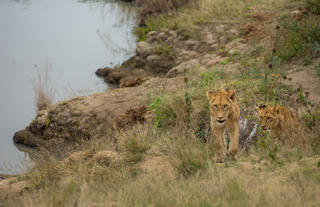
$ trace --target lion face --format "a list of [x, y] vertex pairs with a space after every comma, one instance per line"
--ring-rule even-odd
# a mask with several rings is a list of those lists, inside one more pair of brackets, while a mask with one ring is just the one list
[[267, 106], [263, 105], [261, 105], [257, 107], [261, 120], [261, 122], [260, 126], [265, 130], [272, 130], [278, 128], [280, 123], [279, 109], [276, 107]]
[[227, 92], [223, 89], [216, 93], [209, 91], [208, 90], [206, 94], [210, 102], [210, 107], [211, 119], [216, 121], [215, 122], [216, 126], [220, 127], [224, 126], [226, 122], [232, 113], [232, 107], [235, 101], [236, 101], [235, 96], [235, 91], [231, 90]]

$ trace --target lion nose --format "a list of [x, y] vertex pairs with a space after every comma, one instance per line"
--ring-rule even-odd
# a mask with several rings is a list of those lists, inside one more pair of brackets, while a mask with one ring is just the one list
[[218, 116], [218, 118], [220, 121], [223, 117], [222, 116]]

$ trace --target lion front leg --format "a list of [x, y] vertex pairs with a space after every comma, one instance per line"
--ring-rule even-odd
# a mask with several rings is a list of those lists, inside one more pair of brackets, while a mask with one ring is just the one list
[[226, 145], [223, 134], [223, 130], [219, 129], [213, 129], [213, 142], [214, 146], [215, 158], [217, 162], [222, 162], [225, 157], [226, 153]]
[[229, 152], [228, 154], [234, 157], [235, 157], [238, 152], [239, 146], [239, 125], [237, 124], [238, 122], [230, 129], [229, 128], [230, 134], [230, 139], [231, 139], [230, 141]]

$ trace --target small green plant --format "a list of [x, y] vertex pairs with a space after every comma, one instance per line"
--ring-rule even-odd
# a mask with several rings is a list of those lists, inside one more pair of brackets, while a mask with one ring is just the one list
[[165, 126], [171, 125], [174, 123], [176, 116], [176, 114], [169, 108], [164, 106], [163, 99], [158, 97], [159, 98], [154, 99], [152, 103], [150, 105], [150, 111], [155, 113], [155, 115], [153, 119], [153, 125], [157, 128], [161, 128]]
[[214, 72], [208, 71], [210, 72], [208, 72], [201, 74], [201, 81], [199, 83], [199, 87], [204, 88], [210, 86], [211, 86], [216, 82], [214, 81], [216, 77], [215, 76]]
[[151, 145], [151, 141], [150, 136], [152, 135], [148, 133], [149, 131], [142, 128], [134, 128], [130, 130], [121, 135], [119, 139], [119, 150], [124, 152], [127, 154], [126, 155], [124, 159], [125, 161], [131, 164], [134, 164], [142, 160], [144, 156], [144, 153], [150, 149]]
[[318, 65], [315, 66], [314, 69], [316, 75], [319, 76], [320, 76], [320, 63], [319, 61]]
[[[257, 144], [260, 149], [262, 149], [263, 153], [262, 156], [265, 156], [265, 158], [269, 159], [269, 160], [278, 162], [280, 165], [281, 163], [278, 159], [277, 154], [279, 150], [278, 148], [279, 148], [277, 144], [273, 141], [268, 132], [262, 131], [262, 136], [259, 137], [258, 140]], [[261, 129], [258, 130], [261, 131]]]
[[305, 125], [310, 129], [313, 129], [319, 126], [318, 124], [320, 123], [320, 113], [314, 112], [316, 113], [306, 113], [302, 115], [302, 120], [303, 120]]
[[201, 80], [198, 84], [198, 85], [200, 88], [204, 88], [211, 87], [215, 85], [216, 81], [220, 79], [221, 80], [225, 78], [226, 74], [224, 70], [223, 64], [220, 68], [213, 71], [209, 71], [201, 74]]
[[123, 146], [125, 150], [125, 151], [130, 152], [134, 154], [144, 153], [145, 152], [149, 149], [150, 149], [150, 144], [145, 140], [144, 139], [146, 138], [138, 136], [133, 136], [127, 137], [124, 141]]
[[305, 105], [309, 104], [310, 103], [304, 93], [302, 89], [300, 87], [298, 90], [298, 98], [299, 102], [300, 102]]
[[320, 1], [318, 0], [305, 0], [306, 7], [311, 13], [316, 14], [320, 14]]
[[28, 139], [28, 135], [26, 133], [24, 136], [24, 143], [27, 143]]
[[154, 30], [152, 26], [150, 25], [148, 25], [144, 27], [138, 27], [135, 31], [136, 35], [138, 36], [138, 40], [141, 41], [145, 41], [146, 39], [147, 34], [152, 31]]
[[50, 119], [48, 118], [47, 117], [46, 122], [45, 128], [48, 129], [50, 126]]
[[160, 44], [157, 44], [159, 45], [155, 47], [154, 52], [154, 53], [166, 58], [171, 59], [175, 59], [175, 53], [174, 48], [169, 45], [168, 45], [164, 43]]
[[277, 51], [277, 55], [281, 60], [286, 61], [290, 60], [295, 57], [300, 58], [309, 55], [311, 58], [319, 56], [320, 52], [319, 48], [320, 36], [320, 27], [317, 21], [317, 17], [310, 15], [309, 16], [300, 21], [292, 21], [292, 18], [285, 16], [282, 19], [280, 23], [281, 26], [279, 40], [276, 46]]
[[209, 165], [210, 160], [213, 156], [213, 149], [211, 145], [210, 144], [211, 148], [209, 148], [207, 144], [203, 144], [198, 140], [189, 139], [191, 140], [182, 140], [177, 143], [176, 144], [175, 152], [176, 160], [173, 161], [173, 165], [177, 170], [177, 171], [185, 177], [189, 177], [195, 174], [200, 171], [207, 169]]

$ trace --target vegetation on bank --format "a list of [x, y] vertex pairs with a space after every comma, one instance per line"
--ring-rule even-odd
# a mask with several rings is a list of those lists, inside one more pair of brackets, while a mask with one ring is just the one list
[[[221, 43], [217, 51], [208, 51], [208, 53], [217, 53], [224, 56], [224, 60], [204, 73], [198, 66], [188, 72], [184, 87], [172, 95], [158, 92], [156, 96], [151, 96], [152, 102], [149, 107], [151, 118], [146, 124], [135, 126], [125, 131], [119, 131], [116, 135], [116, 139], [106, 139], [83, 141], [82, 150], [86, 152], [82, 159], [71, 162], [58, 161], [49, 155], [40, 157], [36, 168], [11, 182], [28, 181], [31, 186], [19, 195], [8, 193], [0, 195], [0, 206], [66, 206], [317, 206], [320, 202], [320, 108], [309, 101], [307, 93], [301, 89], [296, 90], [285, 84], [286, 78], [290, 72], [287, 68], [287, 64], [313, 65], [315, 61], [319, 61], [319, 36], [320, 27], [318, 23], [320, 4], [315, 0], [297, 1], [283, 0], [279, 1], [267, 0], [260, 1], [234, 0], [229, 1], [211, 0], [199, 0], [194, 4], [163, 11], [147, 20], [144, 25], [136, 30], [143, 41], [149, 31], [165, 29], [177, 30], [185, 38], [202, 39], [198, 34], [201, 29], [219, 24], [242, 31], [236, 36], [223, 33], [218, 35], [228, 37], [226, 43], [243, 36], [246, 40], [245, 44], [252, 49], [245, 52], [229, 54], [226, 50], [225, 43]], [[209, 128], [210, 122], [208, 103], [204, 93], [209, 89], [216, 90], [221, 88], [231, 88], [236, 90], [243, 117], [254, 122], [259, 121], [255, 108], [256, 103], [277, 104], [289, 106], [299, 115], [301, 122], [310, 136], [309, 148], [305, 149], [297, 147], [291, 148], [283, 146], [259, 128], [257, 137], [251, 145], [245, 145], [236, 160], [228, 160], [222, 164], [213, 163], [214, 148], [206, 142], [208, 136], [212, 136]], [[102, 150], [116, 152], [115, 157], [93, 161], [94, 154]], [[224, 71], [226, 66], [234, 65], [234, 73]], [[292, 11], [300, 11], [297, 17], [293, 15]], [[168, 0], [155, 2], [172, 2]]]

